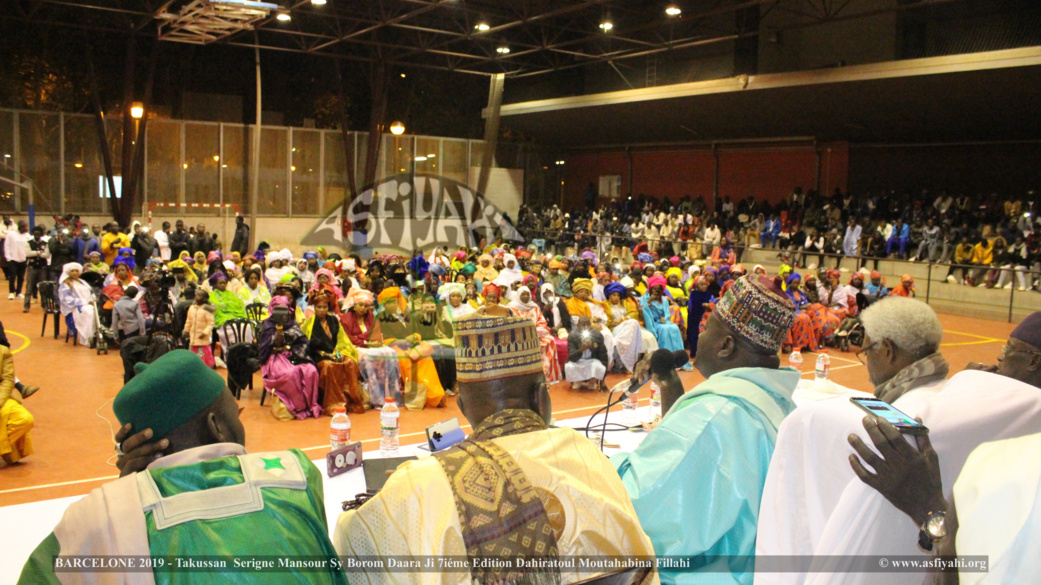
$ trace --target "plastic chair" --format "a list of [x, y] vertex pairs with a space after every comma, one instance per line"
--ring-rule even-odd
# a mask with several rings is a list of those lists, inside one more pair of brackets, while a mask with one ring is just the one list
[[[256, 323], [249, 319], [238, 318], [229, 320], [224, 323], [221, 328], [224, 338], [227, 341], [228, 347], [223, 349], [225, 353], [227, 365], [229, 370], [233, 367], [231, 347], [241, 344], [247, 343], [247, 330], [252, 334], [248, 342], [255, 346], [257, 345], [257, 330]], [[236, 386], [234, 392], [237, 400], [241, 395], [241, 389]], [[253, 382], [251, 375], [247, 387], [253, 391]], [[261, 405], [263, 405], [264, 394], [261, 395]]]
[[37, 284], [41, 305], [43, 312], [43, 321], [41, 331], [41, 337], [43, 337], [47, 326], [48, 315], [53, 316], [54, 339], [58, 339], [61, 316], [59, 304], [57, 298], [57, 283], [54, 281], [44, 281]]
[[255, 325], [260, 323], [263, 319], [263, 312], [266, 308], [266, 305], [262, 303], [252, 303], [245, 306], [245, 312], [248, 319], [254, 322]]

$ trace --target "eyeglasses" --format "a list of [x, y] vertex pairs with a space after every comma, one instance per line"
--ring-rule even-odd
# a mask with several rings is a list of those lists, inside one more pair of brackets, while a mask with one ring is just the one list
[[866, 361], [863, 355], [867, 352], [875, 347], [879, 342], [874, 342], [864, 347], [854, 353], [855, 356], [862, 365], [867, 366]]
[[1023, 347], [1015, 347], [1005, 344], [1002, 348], [998, 358], [1000, 361], [1006, 358], [1008, 354], [1017, 352], [1022, 353], [1036, 355], [1041, 355], [1041, 351], [1039, 351]]

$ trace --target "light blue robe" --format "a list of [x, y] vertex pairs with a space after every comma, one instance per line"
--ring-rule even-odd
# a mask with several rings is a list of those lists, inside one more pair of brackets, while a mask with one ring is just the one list
[[[684, 350], [684, 342], [678, 325], [670, 321], [670, 305], [664, 298], [658, 302], [650, 302], [649, 292], [640, 299], [646, 328], [654, 335], [660, 347], [671, 351], [679, 351]], [[666, 323], [660, 323], [664, 317]]]
[[752, 585], [756, 531], [762, 492], [779, 427], [784, 417], [796, 407], [791, 397], [801, 376], [794, 369], [736, 368], [715, 374], [679, 399], [668, 412], [659, 427], [652, 431], [634, 452], [611, 457], [629, 493], [642, 526], [652, 542], [657, 556], [699, 557], [692, 566], [708, 565], [707, 570], [659, 573], [663, 584], [710, 583]]

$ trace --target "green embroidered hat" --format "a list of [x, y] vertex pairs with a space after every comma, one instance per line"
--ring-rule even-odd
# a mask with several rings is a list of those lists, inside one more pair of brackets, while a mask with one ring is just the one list
[[224, 379], [202, 361], [200, 357], [190, 351], [181, 349], [172, 351], [164, 355], [151, 364], [137, 364], [134, 369], [139, 373], [120, 390], [113, 402], [113, 409], [121, 425], [132, 423], [134, 433], [150, 427], [153, 431], [153, 442], [160, 439], [214, 403], [222, 394], [226, 386]]

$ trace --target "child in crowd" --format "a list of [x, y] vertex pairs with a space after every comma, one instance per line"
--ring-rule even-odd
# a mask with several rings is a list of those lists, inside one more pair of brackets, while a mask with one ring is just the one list
[[215, 308], [209, 304], [209, 293], [200, 288], [195, 291], [195, 302], [188, 310], [183, 336], [188, 340], [192, 352], [197, 354], [210, 368], [215, 368], [215, 362], [211, 346], [213, 329], [215, 325]]
[[136, 286], [130, 286], [124, 290], [124, 296], [115, 302], [112, 311], [112, 330], [116, 332], [120, 343], [128, 338], [145, 334], [146, 330], [145, 319], [139, 303], [135, 298], [138, 292]]

